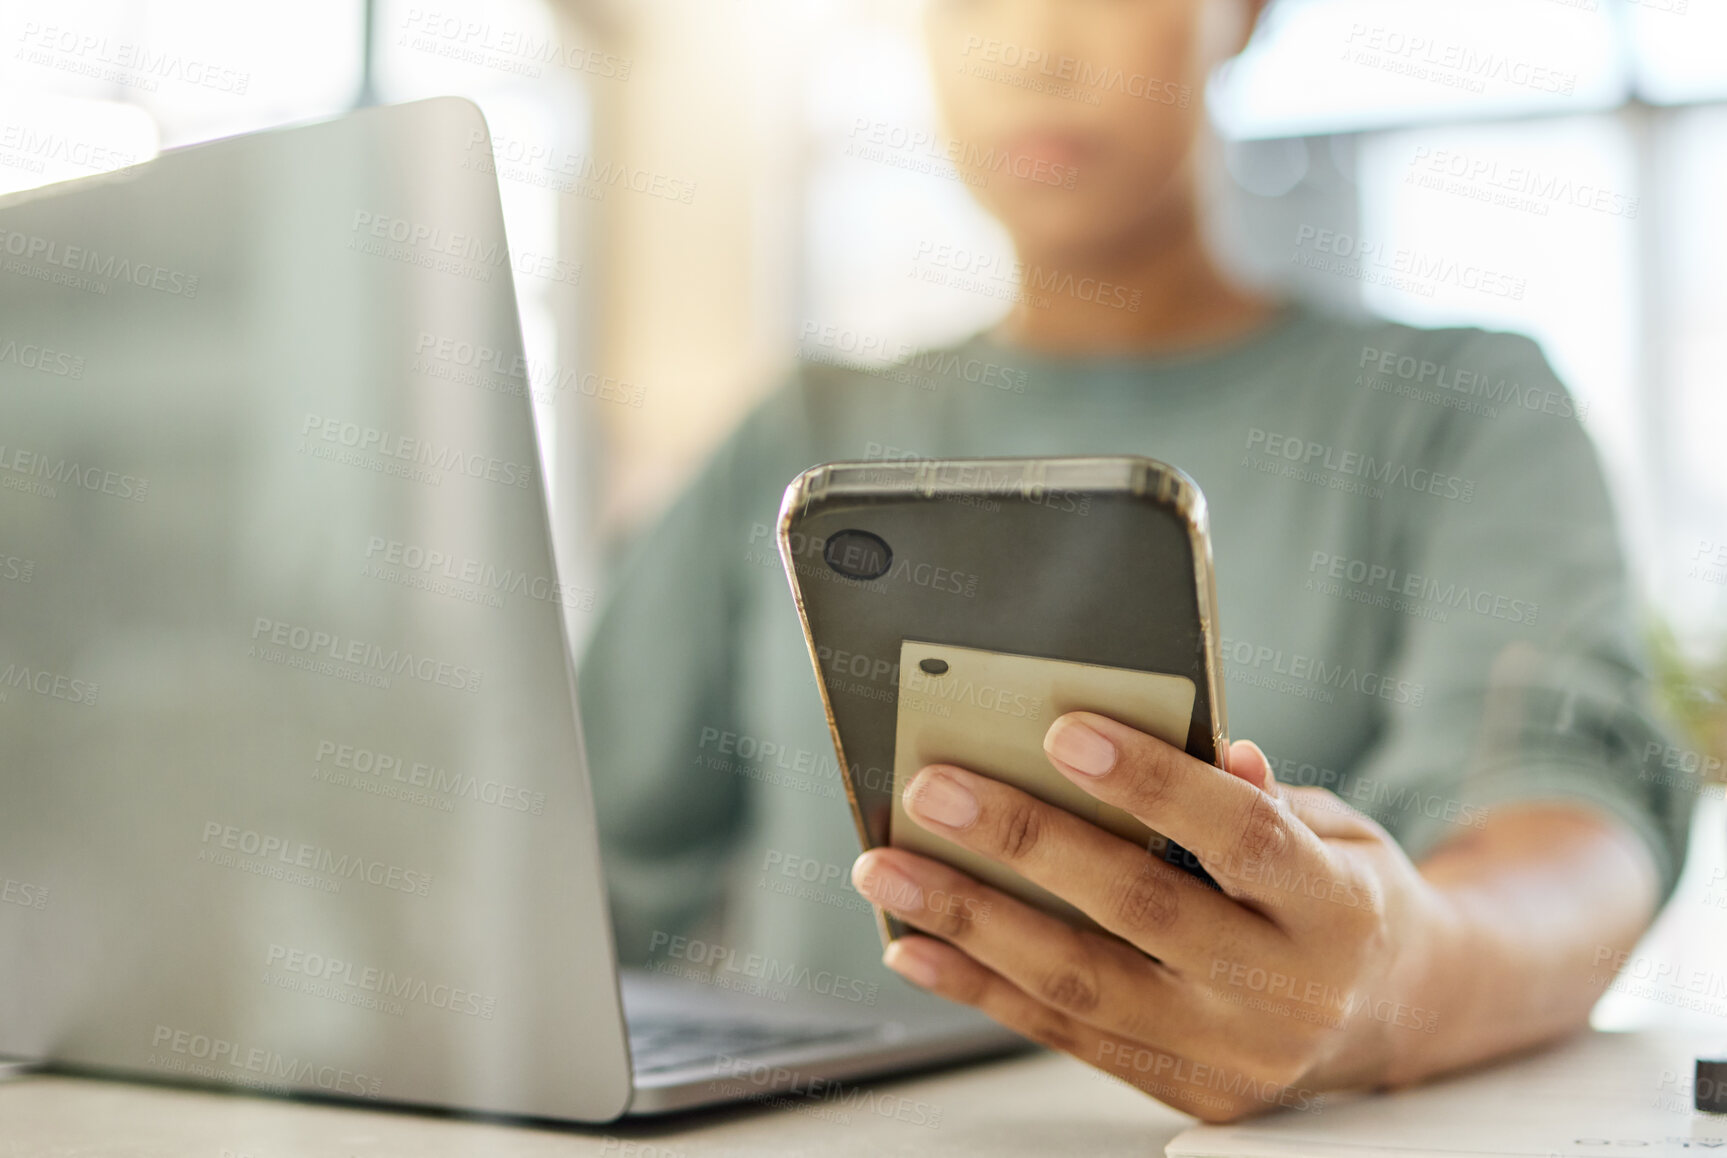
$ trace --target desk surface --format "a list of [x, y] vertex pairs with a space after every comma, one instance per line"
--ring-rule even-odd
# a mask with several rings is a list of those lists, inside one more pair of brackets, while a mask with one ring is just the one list
[[736, 1108], [638, 1124], [582, 1129], [548, 1129], [426, 1114], [50, 1075], [23, 1075], [0, 1083], [0, 1158], [26, 1155], [245, 1158], [437, 1158], [446, 1155], [538, 1158], [566, 1155], [606, 1155], [618, 1158], [712, 1158], [910, 1155], [1009, 1158], [1016, 1155], [1086, 1154], [1087, 1158], [1154, 1158], [1191, 1120], [1065, 1056], [1042, 1054], [844, 1091], [832, 1100], [791, 1098], [781, 1106]]

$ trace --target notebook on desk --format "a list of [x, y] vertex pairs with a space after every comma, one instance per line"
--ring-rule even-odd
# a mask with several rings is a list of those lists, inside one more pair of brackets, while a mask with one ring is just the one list
[[1525, 1059], [1394, 1094], [1327, 1099], [1313, 1112], [1287, 1112], [1237, 1125], [1196, 1127], [1181, 1134], [1165, 1149], [1168, 1158], [1493, 1158], [1562, 1158], [1630, 1154], [1655, 1158], [1727, 1151], [1727, 1116], [1705, 1115], [1692, 1110], [1692, 1081], [1696, 1057], [1720, 1046], [1721, 1033], [1700, 1032], [1591, 1033]]

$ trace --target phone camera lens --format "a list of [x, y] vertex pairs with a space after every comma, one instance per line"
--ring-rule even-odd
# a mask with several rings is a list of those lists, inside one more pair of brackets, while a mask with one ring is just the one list
[[852, 529], [839, 531], [827, 539], [824, 549], [824, 559], [832, 570], [845, 577], [860, 581], [870, 581], [885, 575], [891, 568], [892, 552], [884, 540], [870, 532]]
[[938, 676], [946, 674], [949, 669], [948, 663], [944, 660], [933, 658], [927, 658], [920, 662], [919, 667], [923, 672], [932, 676]]

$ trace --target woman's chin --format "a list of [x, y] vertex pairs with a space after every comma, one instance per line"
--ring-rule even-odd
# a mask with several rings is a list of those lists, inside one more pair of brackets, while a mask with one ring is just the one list
[[1113, 219], [1100, 213], [1090, 214], [1074, 205], [1066, 205], [1043, 212], [1029, 212], [1001, 219], [1023, 261], [1055, 268], [1089, 267], [1119, 259], [1126, 239], [1133, 233], [1132, 223]]

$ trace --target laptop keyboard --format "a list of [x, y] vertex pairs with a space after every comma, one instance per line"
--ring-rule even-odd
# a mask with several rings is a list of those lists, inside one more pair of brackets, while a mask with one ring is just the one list
[[634, 1069], [638, 1074], [655, 1073], [730, 1057], [822, 1042], [870, 1037], [879, 1032], [873, 1028], [838, 1028], [827, 1024], [768, 1026], [756, 1022], [667, 1019], [651, 1017], [631, 1017], [628, 1026]]

